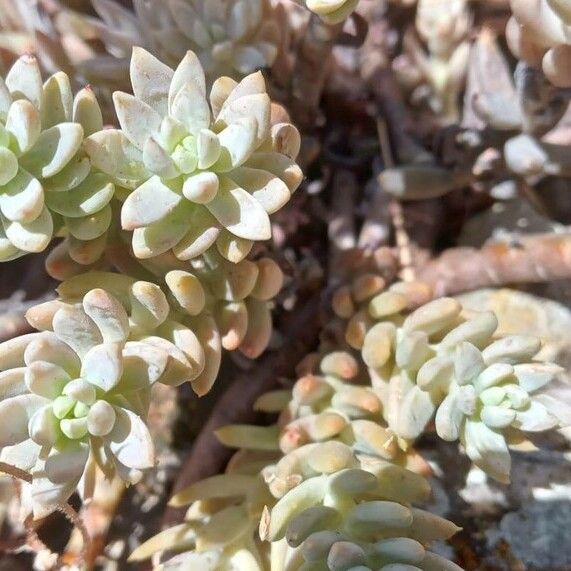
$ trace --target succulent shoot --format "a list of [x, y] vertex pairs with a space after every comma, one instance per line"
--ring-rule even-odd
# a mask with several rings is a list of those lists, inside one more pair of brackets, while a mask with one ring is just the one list
[[372, 387], [382, 403], [383, 415], [390, 429], [404, 449], [423, 432], [430, 421], [435, 418], [437, 435], [446, 440], [460, 440], [469, 458], [492, 477], [503, 482], [509, 481], [510, 465], [509, 447], [522, 442], [525, 432], [538, 432], [561, 426], [565, 421], [558, 403], [540, 390], [562, 370], [554, 364], [532, 361], [542, 345], [538, 339], [526, 336], [494, 337], [498, 320], [492, 312], [466, 313], [457, 299], [440, 298], [416, 307], [429, 290], [421, 284], [397, 284], [362, 301], [363, 307], [349, 320], [345, 338], [354, 347], [361, 350], [361, 355], [370, 372]]
[[[74, 54], [69, 54], [79, 73], [89, 81], [101, 86], [125, 85], [131, 46], [144, 46], [166, 64], [176, 66], [189, 49], [196, 53], [205, 71], [210, 84], [221, 76], [229, 76], [238, 80], [262, 68], [271, 68], [278, 54], [284, 31], [271, 0], [213, 0], [206, 2], [194, 0], [146, 0], [134, 3], [134, 12], [125, 8], [114, 0], [93, 0], [93, 8], [99, 18], [65, 9], [57, 15], [56, 22], [61, 32], [75, 36], [90, 56], [77, 60]], [[105, 47], [105, 53], [94, 51], [90, 41], [97, 37]]]
[[176, 70], [172, 70], [143, 49], [135, 47], [131, 63], [131, 78], [134, 95], [118, 92], [113, 95], [121, 129], [102, 130], [87, 138], [85, 144], [88, 154], [95, 165], [121, 185], [133, 189], [121, 208], [121, 222], [124, 229], [133, 232], [132, 244], [135, 257], [147, 259], [171, 250], [181, 260], [189, 260], [203, 253], [214, 243], [222, 255], [234, 262], [244, 259], [255, 241], [266, 240], [272, 236], [269, 215], [283, 207], [303, 178], [295, 160], [301, 142], [297, 130], [289, 123], [283, 109], [272, 105], [266, 92], [263, 77], [258, 73], [248, 76], [239, 83], [229, 78], [221, 78], [214, 83], [208, 103], [204, 72], [196, 54], [188, 52]]
[[281, 412], [278, 426], [265, 428], [241, 425], [224, 427], [217, 434], [224, 444], [241, 449], [230, 462], [227, 473], [201, 481], [178, 493], [170, 502], [175, 506], [190, 505], [185, 522], [152, 538], [133, 553], [131, 560], [138, 561], [149, 557], [158, 551], [184, 551], [166, 562], [164, 566], [181, 567], [201, 564], [207, 569], [238, 568], [250, 571], [269, 569], [281, 561], [282, 568], [295, 570], [318, 569], [333, 571], [340, 569], [407, 569], [460, 571], [459, 566], [427, 550], [428, 543], [449, 538], [460, 529], [447, 520], [411, 506], [428, 500], [431, 488], [425, 478], [399, 464], [405, 463], [416, 471], [426, 468], [411, 451], [399, 453], [396, 440], [383, 425], [379, 401], [371, 388], [362, 384], [357, 361], [347, 352], [334, 352], [322, 358], [319, 373], [302, 375], [291, 391], [275, 391], [261, 396], [254, 408], [267, 412]]
[[41, 331], [10, 340], [0, 345], [0, 415], [12, 420], [0, 437], [0, 460], [32, 472], [31, 508], [35, 517], [43, 517], [63, 502], [79, 487], [83, 497], [88, 497], [93, 487], [96, 465], [108, 476], [117, 475], [128, 482], [138, 481], [142, 471], [154, 466], [154, 444], [145, 422], [152, 385], [157, 381], [173, 383], [179, 380], [178, 365], [165, 347], [166, 342], [153, 345], [152, 340], [130, 341], [129, 318], [118, 300], [103, 290], [92, 290], [77, 304], [56, 303], [37, 308], [31, 313], [36, 321], [52, 327], [53, 331]]
[[109, 204], [114, 194], [114, 186], [105, 175], [95, 172], [81, 149], [84, 136], [101, 129], [102, 121], [98, 104], [90, 89], [84, 89], [73, 98], [69, 78], [60, 71], [42, 84], [38, 63], [33, 56], [26, 55], [18, 59], [0, 84], [0, 206], [2, 226], [0, 230], [0, 260], [7, 261], [28, 253], [41, 252], [48, 246], [55, 232], [70, 236], [72, 250], [78, 259], [83, 259], [85, 248], [93, 250], [92, 241], [101, 240], [111, 221], [111, 210]]

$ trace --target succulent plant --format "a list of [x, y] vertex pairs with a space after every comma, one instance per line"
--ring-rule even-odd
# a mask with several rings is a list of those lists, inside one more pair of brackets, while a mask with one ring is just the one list
[[[423, 476], [393, 462], [399, 453], [391, 435], [382, 425], [379, 401], [370, 387], [359, 386], [358, 363], [347, 352], [333, 352], [322, 358], [320, 364], [322, 376], [303, 375], [292, 390], [274, 391], [260, 397], [254, 408], [267, 412], [281, 412], [278, 425], [267, 428], [241, 425], [223, 427], [216, 434], [223, 443], [241, 449], [230, 462], [227, 473], [198, 482], [174, 496], [170, 503], [178, 507], [191, 504], [183, 524], [167, 530], [152, 538], [133, 553], [131, 560], [142, 560], [159, 551], [184, 551], [165, 562], [165, 568], [177, 568], [202, 563], [207, 569], [234, 568], [256, 571], [268, 569], [348, 569], [361, 565], [365, 569], [380, 569], [395, 563], [416, 565], [410, 569], [458, 571], [458, 566], [424, 549], [429, 542], [451, 537], [459, 528], [442, 518], [410, 506], [427, 500], [431, 488]], [[422, 467], [409, 451], [409, 467]], [[260, 539], [272, 545], [254, 540], [259, 528]]]
[[108, 129], [94, 134], [86, 139], [85, 146], [94, 165], [114, 178], [117, 183], [133, 190], [122, 205], [121, 220], [123, 228], [133, 232], [133, 251], [138, 258], [149, 258], [172, 250], [181, 261], [191, 259], [203, 253], [215, 243], [222, 254], [233, 262], [243, 259], [255, 241], [268, 239], [271, 235], [269, 215], [283, 206], [301, 181], [301, 172], [293, 160], [299, 151], [300, 137], [280, 108], [272, 105], [266, 92], [263, 77], [258, 73], [248, 76], [238, 84], [229, 78], [221, 78], [213, 86], [208, 104], [203, 70], [195, 54], [189, 51], [175, 72], [141, 48], [134, 48], [131, 64], [131, 78], [135, 96], [115, 92], [114, 101], [122, 130]]
[[396, 501], [391, 498], [391, 490], [384, 486], [383, 470], [371, 464], [367, 469], [343, 469], [330, 473], [322, 473], [308, 478], [287, 493], [261, 521], [261, 536], [274, 542], [287, 541], [284, 559], [289, 570], [322, 569], [326, 571], [349, 569], [389, 571], [393, 569], [460, 571], [460, 567], [440, 556], [430, 552], [424, 547], [435, 540], [448, 539], [459, 530], [454, 524], [434, 514], [412, 507], [409, 502], [417, 501], [415, 495], [405, 488], [400, 490]]
[[[413, 92], [413, 98], [426, 97], [433, 112], [446, 123], [458, 122], [460, 97], [468, 67], [469, 47], [467, 36], [472, 21], [467, 0], [419, 0], [417, 7], [415, 32], [411, 29], [406, 32], [403, 41], [404, 55], [394, 61], [394, 68], [403, 86]], [[425, 42], [427, 52], [417, 38], [416, 33]], [[423, 90], [428, 92], [428, 96], [422, 94]]]
[[142, 0], [134, 3], [134, 13], [113, 0], [95, 0], [91, 3], [99, 18], [71, 11], [63, 11], [56, 19], [61, 33], [73, 34], [90, 46], [94, 38], [101, 40], [107, 51], [103, 53], [91, 52], [89, 56], [75, 62], [79, 72], [96, 85], [125, 85], [131, 47], [135, 45], [145, 47], [167, 65], [177, 65], [189, 49], [196, 53], [205, 71], [209, 84], [221, 76], [230, 76], [238, 80], [259, 69], [271, 67], [277, 55], [282, 33], [275, 14], [276, 10], [270, 0], [215, 0], [206, 3], [194, 0]]
[[332, 25], [339, 24], [349, 17], [356, 8], [358, 4], [359, 0], [305, 0], [305, 4], [309, 10], [316, 14], [326, 23]]
[[142, 471], [154, 466], [154, 444], [145, 423], [152, 385], [156, 382], [176, 382], [175, 365], [168, 360], [173, 359], [160, 343], [153, 347], [152, 340], [130, 341], [129, 318], [118, 300], [105, 291], [96, 289], [87, 293], [79, 304], [58, 304], [31, 311], [35, 321], [50, 321], [54, 331], [43, 331], [16, 338], [0, 345], [0, 414], [12, 420], [0, 438], [0, 460], [32, 472], [30, 504], [35, 517], [40, 518], [51, 512], [71, 495], [78, 486], [82, 495], [88, 498], [93, 489], [96, 465], [109, 477], [117, 475], [127, 482], [137, 482]]
[[0, 189], [0, 209], [2, 213], [0, 260], [5, 261], [33, 252], [39, 252], [45, 249], [54, 235], [68, 236], [70, 254], [77, 263], [91, 263], [101, 255], [105, 244], [105, 234], [111, 222], [111, 203], [116, 189], [108, 177], [94, 169], [82, 149], [83, 137], [103, 128], [101, 111], [93, 92], [88, 88], [81, 90], [74, 99], [68, 76], [60, 71], [51, 77], [42, 85], [38, 61], [32, 56], [22, 56], [14, 65], [0, 85], [3, 92], [2, 131], [2, 185]]
[[463, 313], [461, 303], [451, 298], [436, 299], [408, 313], [409, 298], [393, 290], [380, 293], [369, 302], [367, 331], [363, 337], [354, 338], [370, 371], [373, 386], [383, 405], [383, 413], [390, 429], [405, 447], [422, 433], [435, 415], [437, 433], [445, 440], [460, 440], [472, 461], [494, 478], [504, 482], [509, 481], [510, 463], [509, 446], [521, 443], [524, 432], [536, 432], [550, 429], [569, 421], [553, 399], [541, 393], [541, 388], [556, 377], [561, 368], [556, 365], [531, 361], [540, 348], [540, 341], [526, 336], [494, 337], [498, 321], [492, 312], [469, 314]]

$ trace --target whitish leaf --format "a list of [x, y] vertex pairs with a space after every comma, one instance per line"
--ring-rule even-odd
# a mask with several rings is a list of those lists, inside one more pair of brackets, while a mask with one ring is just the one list
[[131, 59], [130, 70], [130, 74], [134, 96], [149, 105], [162, 116], [166, 116], [168, 109], [168, 96], [170, 85], [174, 76], [174, 71], [161, 62], [148, 52], [142, 48], [138, 47], [134, 47]]
[[51, 192], [63, 192], [68, 191], [76, 187], [84, 181], [91, 172], [91, 164], [88, 158], [77, 154], [61, 172], [43, 183], [46, 191]]
[[215, 198], [206, 205], [208, 209], [225, 228], [237, 236], [242, 238], [254, 240], [266, 240], [272, 237], [269, 216], [259, 203], [247, 192], [225, 177], [220, 177], [220, 188]]
[[110, 202], [113, 197], [115, 189], [113, 183], [109, 182], [108, 177], [101, 173], [96, 173], [89, 176], [78, 186], [67, 192], [57, 192], [47, 193], [46, 197], [46, 201], [50, 209], [64, 216], [72, 218], [77, 218], [95, 214], [101, 210]]
[[305, 510], [321, 502], [327, 490], [327, 476], [323, 475], [306, 480], [285, 494], [277, 503], [271, 511], [269, 524], [266, 537], [262, 537], [263, 540], [267, 539], [273, 542], [282, 539], [285, 535], [287, 526], [291, 520]]
[[[0, 208], [3, 214], [8, 220], [26, 223], [33, 222], [41, 213], [44, 206], [44, 192], [42, 186], [38, 180], [23, 169], [19, 169], [14, 177], [4, 186], [0, 195]], [[0, 163], [2, 154], [3, 149], [0, 149]]]
[[28, 439], [16, 445], [4, 447], [0, 451], [0, 461], [29, 472], [33, 468], [37, 461], [41, 450], [40, 446], [30, 439]]
[[181, 260], [189, 260], [198, 256], [203, 253], [214, 244], [220, 233], [220, 228], [218, 223], [214, 217], [205, 209], [199, 206], [195, 206], [189, 211], [187, 221], [187, 231], [173, 249], [174, 254]]
[[84, 147], [92, 162], [93, 166], [108, 174], [127, 188], [135, 188], [143, 181], [151, 177], [145, 168], [141, 151], [134, 146], [120, 130], [106, 129], [90, 136], [84, 140]]
[[25, 381], [25, 377], [26, 367], [19, 367], [17, 368], [11, 369], [0, 372], [0, 400], [3, 400], [24, 394], [27, 392], [27, 387]]
[[248, 314], [248, 326], [244, 338], [240, 344], [239, 348], [241, 352], [249, 358], [254, 359], [261, 355], [267, 347], [269, 343], [272, 331], [272, 318], [270, 310], [266, 302], [251, 298], [247, 298], [246, 303]]
[[293, 160], [282, 154], [273, 152], [256, 152], [247, 160], [244, 166], [264, 170], [269, 172], [283, 180], [292, 194], [297, 189], [303, 179], [303, 174], [300, 168]]
[[159, 551], [170, 551], [168, 550], [181, 551], [190, 550], [195, 546], [196, 532], [196, 526], [191, 523], [184, 523], [168, 528], [153, 536], [134, 550], [129, 557], [128, 562], [137, 562], [146, 560]]
[[531, 432], [538, 432], [552, 429], [558, 425], [558, 419], [549, 412], [544, 405], [534, 399], [533, 398], [529, 405], [525, 410], [517, 411], [513, 425], [521, 430]]
[[218, 129], [226, 125], [227, 126], [245, 119], [249, 120], [254, 119], [257, 127], [256, 134], [256, 141], [258, 145], [262, 141], [269, 135], [271, 104], [269, 96], [265, 93], [259, 94], [249, 95], [235, 99], [228, 99], [217, 118], [215, 124]]
[[49, 404], [49, 400], [34, 394], [25, 394], [6, 399], [0, 402], [0, 414], [3, 419], [9, 419], [9, 422], [5, 422], [2, 431], [0, 431], [0, 448], [15, 445], [25, 441], [29, 438], [29, 432], [28, 428], [29, 422], [35, 412], [45, 405]]
[[533, 392], [540, 389], [555, 379], [557, 375], [563, 371], [563, 367], [550, 363], [528, 363], [524, 364], [515, 365], [514, 370], [515, 376], [517, 377], [519, 386], [524, 390], [529, 393]]
[[250, 525], [247, 512], [244, 505], [236, 505], [227, 507], [214, 514], [206, 524], [201, 527], [197, 534], [197, 551], [202, 552], [210, 550], [217, 550], [236, 542], [247, 532]]
[[85, 137], [89, 136], [103, 129], [103, 120], [102, 113], [96, 98], [92, 90], [88, 86], [78, 92], [73, 103], [73, 121], [80, 124], [83, 128]]
[[286, 184], [278, 177], [267, 171], [245, 167], [241, 167], [234, 170], [228, 175], [236, 184], [250, 193], [262, 206], [268, 214], [272, 214], [282, 208], [290, 199], [290, 192]]
[[119, 382], [123, 372], [122, 351], [122, 345], [119, 343], [111, 343], [105, 342], [90, 349], [84, 356], [82, 362], [81, 377], [106, 392], [112, 390]]
[[166, 252], [177, 245], [182, 240], [188, 231], [190, 207], [189, 202], [183, 201], [161, 220], [144, 228], [138, 228], [134, 230], [132, 241], [133, 250], [136, 257], [143, 259], [154, 257]]
[[26, 385], [31, 392], [37, 395], [50, 399], [56, 399], [61, 393], [63, 388], [71, 379], [65, 370], [57, 365], [44, 361], [34, 361], [27, 366], [25, 377]]
[[83, 444], [70, 443], [67, 447], [60, 451], [54, 452], [46, 459], [45, 466], [45, 472], [48, 479], [55, 484], [64, 484], [71, 481], [78, 481], [84, 470], [89, 454], [89, 447]]
[[36, 58], [31, 55], [23, 55], [14, 64], [6, 76], [6, 84], [14, 100], [24, 98], [28, 100], [37, 108], [41, 106], [42, 92], [42, 81], [39, 66]]
[[412, 523], [407, 534], [410, 537], [424, 544], [427, 544], [436, 541], [447, 540], [462, 529], [452, 522], [442, 517], [425, 510], [415, 508], [411, 508], [413, 519]]
[[124, 203], [121, 212], [121, 222], [124, 229], [131, 230], [148, 226], [163, 219], [167, 216], [172, 213], [176, 206], [180, 204], [182, 200], [181, 195], [174, 191], [168, 186], [163, 183], [159, 177], [154, 176], [136, 189], [127, 199]]
[[58, 338], [67, 343], [81, 358], [93, 347], [102, 343], [103, 339], [99, 330], [91, 318], [88, 317], [82, 309], [77, 307], [64, 306], [55, 314], [53, 322], [53, 329]]
[[414, 439], [420, 435], [432, 417], [436, 408], [435, 397], [415, 386], [404, 396], [398, 412], [398, 416], [397, 429], [399, 436], [408, 439]]
[[168, 180], [176, 177], [180, 174], [172, 158], [154, 138], [150, 137], [145, 142], [143, 150], [143, 159], [145, 167], [148, 171], [158, 175], [160, 178]]
[[91, 241], [100, 237], [109, 229], [112, 218], [112, 207], [108, 204], [99, 211], [87, 217], [77, 218], [65, 218], [65, 224], [72, 237], [80, 241]]
[[204, 479], [179, 492], [170, 500], [169, 505], [177, 507], [188, 505], [198, 500], [205, 500], [215, 498], [230, 498], [248, 495], [260, 482], [259, 478], [255, 476], [236, 474], [221, 474]]
[[278, 428], [275, 426], [263, 427], [251, 425], [227, 425], [215, 431], [216, 436], [224, 445], [234, 448], [244, 448], [254, 450], [278, 450]]
[[127, 137], [138, 149], [142, 151], [147, 140], [152, 137], [156, 139], [160, 133], [162, 118], [153, 108], [135, 97], [129, 94], [121, 92], [114, 92], [113, 99], [117, 115], [122, 131]]
[[236, 167], [241, 165], [251, 156], [255, 149], [257, 144], [256, 137], [256, 123], [254, 119], [250, 117], [246, 117], [242, 119], [237, 120], [223, 129], [218, 135], [218, 140], [221, 147], [220, 157], [213, 167], [213, 170], [220, 172], [230, 171]]
[[483, 423], [469, 419], [466, 419], [461, 436], [461, 440], [466, 450], [468, 457], [480, 468], [493, 478], [503, 483], [509, 483], [510, 478], [511, 460], [508, 447], [502, 434], [494, 430], [489, 428]]
[[53, 223], [51, 215], [45, 206], [39, 216], [31, 222], [24, 223], [13, 221], [9, 221], [2, 217], [2, 221], [6, 235], [14, 246], [26, 252], [37, 253], [42, 251], [46, 248], [50, 241], [53, 233]]
[[203, 314], [190, 320], [191, 325], [198, 338], [199, 338], [205, 353], [205, 366], [202, 372], [197, 378], [192, 380], [192, 387], [194, 391], [198, 396], [202, 396], [208, 393], [217, 377], [220, 366], [222, 352], [220, 335], [214, 319], [209, 315]]
[[204, 72], [200, 61], [194, 52], [188, 51], [175, 70], [169, 89], [169, 102], [171, 105], [180, 90], [188, 83], [195, 85], [204, 97], [206, 94], [206, 84]]
[[73, 96], [69, 79], [67, 75], [62, 72], [58, 72], [49, 78], [44, 84], [43, 89], [41, 108], [41, 115], [42, 127], [45, 129], [53, 126], [57, 124], [70, 121], [72, 118]]
[[83, 303], [83, 307], [86, 313], [96, 324], [106, 343], [123, 343], [126, 341], [130, 331], [129, 320], [128, 316], [123, 306], [120, 302], [106, 291], [102, 289], [93, 289], [84, 296]]
[[116, 408], [117, 420], [112, 431], [106, 438], [109, 443], [110, 450], [122, 464], [131, 469], [142, 470], [153, 467], [155, 462], [155, 453], [152, 438], [146, 426], [140, 417], [130, 411], [122, 409]]
[[17, 100], [10, 107], [6, 123], [6, 129], [14, 136], [18, 153], [23, 154], [32, 148], [40, 136], [41, 130], [41, 119], [38, 110], [29, 101], [23, 100]]
[[453, 389], [445, 398], [438, 408], [435, 419], [436, 431], [441, 438], [447, 441], [456, 441], [460, 436], [461, 428], [464, 415], [458, 404], [458, 391]]
[[0, 185], [5, 185], [11, 181], [15, 177], [18, 172], [18, 161], [15, 155], [8, 149], [0, 146]]
[[80, 125], [73, 123], [61, 123], [42, 132], [31, 150], [24, 155], [21, 160], [22, 166], [38, 177], [47, 178], [55, 175], [65, 167], [80, 148], [83, 138], [83, 130]]
[[71, 378], [75, 378], [79, 374], [80, 366], [80, 360], [76, 353], [71, 349], [69, 345], [58, 339], [56, 335], [50, 331], [46, 331], [36, 335], [26, 348], [24, 355], [24, 361], [28, 366], [37, 361], [45, 361], [61, 367]]
[[201, 129], [208, 129], [211, 122], [210, 108], [206, 99], [199, 87], [192, 83], [188, 83], [179, 90], [172, 102], [170, 115], [182, 123], [187, 128], [189, 133], [197, 136]]

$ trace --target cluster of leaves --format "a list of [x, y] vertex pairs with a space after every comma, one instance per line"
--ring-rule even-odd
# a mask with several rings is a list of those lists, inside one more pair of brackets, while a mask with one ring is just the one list
[[139, 561], [161, 551], [184, 551], [164, 562], [164, 569], [183, 569], [192, 565], [206, 569], [243, 569], [258, 571], [269, 568], [294, 570], [393, 569], [395, 565], [406, 565], [407, 569], [459, 571], [459, 566], [425, 549], [432, 541], [447, 539], [459, 530], [455, 524], [412, 505], [427, 501], [431, 488], [420, 472], [428, 470], [425, 462], [412, 450], [400, 451], [395, 437], [382, 421], [381, 402], [356, 361], [349, 353], [338, 351], [317, 359], [320, 371], [304, 373], [290, 390], [276, 391], [260, 396], [255, 409], [279, 414], [277, 425], [266, 428], [244, 425], [227, 426], [217, 432], [218, 439], [229, 446], [240, 449], [230, 462], [227, 473], [197, 483], [173, 497], [171, 504], [175, 506], [191, 505], [183, 523], [152, 538], [133, 553], [132, 560]]
[[540, 390], [562, 371], [554, 364], [529, 361], [540, 348], [539, 340], [521, 336], [494, 338], [498, 322], [492, 311], [468, 315], [456, 300], [449, 298], [432, 299], [430, 287], [420, 282], [397, 282], [387, 288], [384, 278], [367, 272], [333, 294], [333, 309], [346, 325], [346, 343], [360, 352], [361, 362], [345, 350], [307, 357], [292, 389], [277, 390], [259, 397], [255, 409], [279, 415], [276, 425], [265, 428], [246, 425], [224, 426], [216, 435], [226, 445], [238, 449], [225, 474], [204, 480], [177, 494], [170, 503], [176, 506], [191, 504], [184, 523], [156, 535], [133, 553], [132, 560], [141, 560], [159, 552], [184, 552], [164, 562], [165, 569], [181, 569], [192, 563], [208, 569], [266, 569], [272, 560], [272, 569], [392, 569], [396, 564], [422, 570], [458, 570], [458, 566], [425, 549], [430, 542], [448, 538], [459, 530], [453, 524], [411, 505], [427, 501], [431, 489], [423, 476], [430, 468], [411, 445], [434, 419], [438, 436], [448, 441], [460, 440], [469, 458], [492, 478], [509, 482], [510, 448], [526, 449], [523, 432], [545, 431], [571, 422], [568, 408]]
[[[466, 186], [485, 190], [498, 199], [512, 198], [520, 188], [540, 212], [557, 218], [566, 216], [549, 204], [553, 196], [569, 185], [569, 165], [567, 149], [552, 132], [565, 113], [568, 103], [569, 71], [571, 64], [569, 9], [564, 2], [553, 0], [514, 1], [510, 3], [512, 14], [504, 33], [510, 51], [519, 59], [513, 71], [492, 29], [484, 28], [471, 46], [466, 39], [472, 17], [468, 1], [458, 1], [448, 10], [449, 3], [436, 0], [419, 0], [417, 7], [415, 30], [408, 30], [403, 39], [404, 54], [394, 59], [393, 66], [402, 85], [412, 92], [412, 101], [417, 104], [428, 101], [435, 120], [443, 124], [454, 123], [462, 126], [450, 138], [451, 152], [421, 150], [406, 158], [413, 163], [385, 170], [380, 177], [381, 186], [388, 192], [404, 200], [419, 200], [437, 197]], [[419, 43], [417, 36], [426, 42], [428, 58]], [[427, 81], [430, 88], [425, 97], [421, 91]]]
[[[541, 392], [562, 370], [560, 366], [531, 360], [542, 346], [539, 339], [526, 336], [494, 337], [499, 322], [493, 312], [470, 313], [465, 311], [456, 299], [443, 297], [414, 308], [429, 291], [425, 284], [410, 282], [405, 284], [396, 284], [362, 301], [348, 321], [345, 338], [352, 347], [361, 351], [362, 359], [369, 369], [372, 384], [382, 404], [383, 416], [389, 429], [404, 449], [425, 431], [430, 421], [435, 420], [436, 433], [446, 441], [460, 440], [469, 458], [492, 477], [504, 483], [509, 482], [510, 466], [509, 447], [524, 448], [524, 432], [540, 432], [571, 423], [570, 410], [552, 397]], [[338, 296], [339, 309], [346, 294], [342, 291]]]
[[[1, 83], [3, 139], [1, 168], [2, 256], [4, 261], [47, 248], [54, 236], [64, 238], [48, 256], [47, 269], [61, 280], [60, 298], [30, 309], [27, 320], [40, 332], [10, 340], [0, 347], [0, 412], [15, 419], [0, 439], [1, 461], [32, 472], [28, 508], [38, 518], [54, 510], [78, 488], [86, 499], [93, 491], [96, 465], [108, 477], [116, 474], [129, 483], [140, 479], [141, 471], [154, 465], [153, 443], [145, 423], [154, 382], [176, 385], [189, 381], [200, 396], [209, 391], [217, 376], [223, 349], [240, 351], [249, 357], [257, 357], [269, 343], [272, 326], [268, 303], [280, 290], [284, 276], [272, 258], [245, 259], [254, 243], [271, 237], [269, 215], [282, 207], [302, 180], [301, 172], [295, 161], [301, 142], [284, 109], [270, 102], [261, 73], [249, 75], [239, 82], [224, 76], [214, 83], [207, 101], [205, 73], [196, 55], [189, 51], [174, 71], [140, 47], [134, 49], [130, 67], [134, 95], [117, 92], [114, 97], [121, 129], [103, 129], [102, 115], [92, 91], [84, 88], [74, 99], [68, 77], [60, 71], [42, 84], [39, 66], [33, 56], [21, 56]], [[130, 273], [149, 277], [144, 281], [129, 277]]]

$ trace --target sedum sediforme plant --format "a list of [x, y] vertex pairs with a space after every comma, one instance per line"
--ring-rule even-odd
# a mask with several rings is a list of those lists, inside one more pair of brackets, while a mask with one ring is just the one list
[[[227, 77], [216, 82], [207, 103], [204, 71], [196, 55], [189, 52], [175, 72], [143, 50], [135, 48], [132, 67], [135, 97], [120, 93], [115, 96], [122, 129], [103, 129], [102, 113], [89, 87], [73, 97], [67, 75], [58, 72], [43, 85], [35, 58], [23, 56], [9, 73], [4, 84], [4, 164], [0, 170], [6, 179], [1, 196], [4, 260], [44, 249], [55, 235], [65, 238], [46, 259], [49, 272], [61, 281], [58, 298], [29, 309], [27, 319], [38, 331], [0, 345], [0, 411], [14, 418], [14, 424], [0, 438], [0, 462], [31, 472], [32, 482], [24, 486], [27, 510], [39, 519], [62, 505], [77, 488], [84, 499], [91, 497], [98, 469], [109, 479], [117, 475], [128, 483], [137, 482], [143, 471], [154, 465], [154, 446], [146, 422], [154, 382], [177, 386], [188, 381], [199, 396], [209, 391], [218, 373], [223, 350], [239, 350], [248, 357], [257, 357], [269, 343], [272, 326], [269, 305], [284, 280], [279, 266], [268, 257], [245, 260], [253, 242], [270, 238], [269, 214], [284, 205], [302, 178], [294, 159], [299, 149], [299, 135], [282, 108], [271, 104], [261, 75], [255, 74], [238, 83]], [[176, 206], [166, 198], [165, 190], [178, 198]], [[172, 252], [185, 239], [184, 250]]]
[[96, 466], [109, 478], [116, 474], [130, 484], [140, 479], [141, 471], [154, 466], [154, 444], [145, 423], [152, 385], [158, 381], [177, 384], [185, 378], [175, 352], [161, 340], [154, 345], [152, 339], [130, 341], [131, 329], [128, 316], [118, 300], [104, 290], [94, 288], [75, 304], [56, 303], [33, 308], [30, 319], [44, 325], [43, 331], [16, 338], [0, 345], [0, 414], [12, 420], [0, 438], [0, 460], [32, 473], [27, 506], [36, 518], [43, 517], [58, 507], [78, 488], [84, 499], [88, 499], [93, 491]]
[[213, 244], [228, 259], [236, 263], [245, 257], [255, 241], [266, 240], [271, 236], [269, 215], [284, 206], [301, 181], [301, 172], [294, 160], [299, 151], [300, 139], [297, 130], [289, 123], [282, 109], [271, 104], [262, 75], [258, 73], [248, 76], [239, 83], [227, 77], [216, 81], [207, 100], [204, 72], [196, 55], [189, 51], [175, 72], [141, 48], [135, 48], [131, 62], [131, 78], [134, 95], [118, 92], [114, 96], [115, 106], [121, 128], [100, 131], [86, 138], [85, 146], [91, 161], [117, 183], [132, 190], [121, 207], [121, 222], [123, 229], [133, 232], [132, 245], [136, 258], [150, 258], [171, 250], [180, 260], [189, 260], [203, 253]]
[[255, 408], [269, 412], [281, 412], [278, 424], [268, 428], [240, 425], [225, 427], [216, 433], [223, 443], [241, 448], [230, 462], [227, 473], [197, 483], [177, 494], [170, 503], [177, 506], [191, 504], [184, 523], [155, 536], [133, 553], [132, 560], [141, 560], [161, 550], [186, 551], [164, 562], [160, 569], [182, 569], [192, 564], [208, 569], [280, 570], [285, 569], [391, 569], [398, 564], [410, 569], [458, 571], [459, 567], [425, 548], [430, 542], [451, 537], [459, 529], [444, 519], [412, 506], [427, 500], [431, 488], [423, 476], [404, 467], [403, 460], [410, 468], [421, 469], [422, 463], [411, 454], [399, 453], [395, 440], [383, 425], [380, 415], [380, 402], [359, 377], [358, 363], [349, 353], [335, 352], [323, 356], [317, 374], [307, 373], [298, 380], [291, 391], [276, 391], [262, 395]]
[[72, 34], [90, 46], [94, 38], [100, 40], [106, 48], [102, 54], [87, 47], [90, 56], [78, 60], [69, 55], [75, 61], [78, 72], [97, 85], [108, 86], [125, 85], [131, 47], [135, 45], [144, 46], [166, 64], [176, 66], [188, 50], [194, 51], [200, 60], [210, 84], [221, 76], [230, 76], [238, 80], [257, 70], [271, 67], [277, 57], [282, 34], [287, 33], [282, 27], [284, 20], [278, 17], [276, 9], [270, 0], [215, 0], [208, 2], [192, 0], [141, 0], [134, 3], [134, 11], [129, 10], [113, 0], [95, 0], [92, 4], [98, 17], [67, 10], [59, 14], [56, 21], [61, 34]]
[[[403, 40], [404, 54], [394, 62], [395, 70], [403, 86], [412, 92], [413, 99], [426, 99], [432, 111], [444, 123], [457, 123], [460, 114], [459, 101], [467, 71], [470, 47], [467, 38], [471, 22], [471, 16], [468, 0], [420, 0], [418, 3], [414, 30], [410, 28], [405, 34]], [[425, 43], [426, 48], [419, 42], [419, 38]]]
[[82, 149], [83, 137], [102, 128], [101, 111], [90, 89], [81, 90], [74, 99], [68, 77], [62, 72], [55, 73], [43, 85], [36, 57], [26, 55], [19, 58], [0, 84], [2, 98], [0, 122], [2, 137], [1, 148], [0, 205], [2, 225], [0, 240], [0, 260], [5, 261], [30, 253], [40, 252], [47, 247], [55, 233], [69, 236], [78, 258], [87, 241], [101, 240], [110, 224], [111, 212], [109, 204], [114, 195], [114, 186], [106, 176], [95, 171]]
[[375, 392], [383, 404], [383, 415], [390, 429], [404, 449], [424, 431], [431, 420], [435, 419], [437, 434], [446, 441], [460, 440], [469, 458], [492, 477], [503, 482], [509, 482], [510, 464], [509, 447], [522, 445], [526, 433], [545, 431], [568, 423], [565, 412], [553, 398], [540, 392], [562, 370], [557, 365], [532, 361], [542, 345], [538, 339], [526, 336], [494, 337], [498, 320], [492, 312], [466, 313], [456, 299], [443, 298], [430, 301], [411, 311], [422, 292], [422, 284], [398, 284], [377, 294], [350, 320], [346, 332], [347, 341], [361, 352], [363, 360], [368, 367]]

